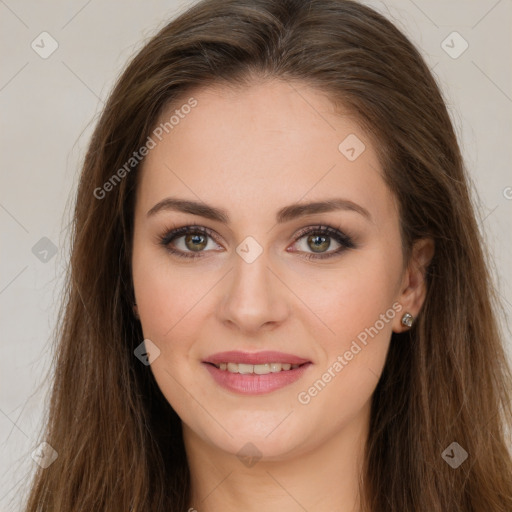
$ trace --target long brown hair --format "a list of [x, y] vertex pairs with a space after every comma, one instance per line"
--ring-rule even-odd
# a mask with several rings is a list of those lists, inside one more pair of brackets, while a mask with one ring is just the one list
[[[512, 463], [507, 441], [511, 417], [511, 376], [495, 314], [496, 302], [459, 147], [440, 89], [418, 51], [392, 23], [372, 9], [350, 0], [203, 0], [169, 23], [140, 50], [120, 77], [96, 126], [83, 166], [75, 207], [69, 274], [56, 345], [52, 393], [45, 432], [40, 436], [59, 453], [52, 465], [35, 473], [25, 511], [184, 511], [190, 501], [190, 476], [183, 444], [180, 419], [162, 395], [149, 369], [133, 355], [144, 336], [132, 310], [131, 250], [137, 163], [110, 187], [103, 187], [146, 141], [163, 111], [196, 88], [218, 83], [243, 87], [259, 76], [310, 84], [350, 110], [373, 137], [387, 182], [399, 202], [403, 245], [407, 254], [414, 240], [426, 236], [435, 239], [435, 254], [427, 273], [427, 298], [415, 326], [407, 334], [393, 334], [384, 371], [374, 392], [362, 485], [363, 509], [371, 512], [512, 511]], [[458, 468], [451, 467], [443, 453], [455, 441], [469, 456]]]

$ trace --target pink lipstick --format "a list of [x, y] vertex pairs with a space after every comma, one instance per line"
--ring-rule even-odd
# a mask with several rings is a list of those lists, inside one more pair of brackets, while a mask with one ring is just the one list
[[234, 351], [228, 351], [214, 354], [206, 358], [203, 363], [217, 384], [233, 392], [250, 395], [264, 394], [277, 390], [298, 380], [312, 363], [307, 359], [291, 354], [273, 351], [268, 351], [253, 353]]

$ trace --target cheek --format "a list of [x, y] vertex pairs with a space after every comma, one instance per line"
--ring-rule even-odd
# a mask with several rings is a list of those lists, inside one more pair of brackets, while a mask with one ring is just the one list
[[194, 309], [208, 289], [212, 287], [214, 283], [213, 276], [211, 280], [205, 273], [200, 274], [190, 268], [178, 267], [170, 263], [166, 257], [153, 249], [139, 248], [135, 244], [132, 270], [136, 301], [145, 337], [155, 340], [160, 346], [167, 338], [171, 339], [175, 331], [187, 327], [193, 330], [197, 323], [188, 321], [195, 314]]
[[[376, 323], [392, 306], [398, 295], [401, 272], [401, 261], [395, 249], [391, 248], [387, 251], [382, 246], [374, 249], [354, 252], [339, 264], [335, 270], [322, 270], [311, 268], [289, 277], [294, 283], [295, 289], [301, 290], [301, 298], [322, 322], [325, 328], [322, 332], [324, 339], [330, 340], [327, 350], [338, 349], [362, 332]], [[391, 322], [385, 321], [384, 335], [391, 334]], [[390, 310], [388, 316], [394, 315], [394, 310]]]
[[[343, 403], [344, 411], [356, 411], [371, 395], [378, 381], [384, 365], [392, 332], [392, 322], [402, 308], [396, 300], [401, 271], [400, 255], [393, 249], [387, 252], [381, 246], [378, 250], [361, 252], [359, 256], [352, 258], [335, 273], [337, 281], [333, 282], [333, 274], [315, 272], [315, 286], [309, 286], [308, 305], [319, 317], [326, 328], [321, 330], [322, 335], [314, 335], [321, 342], [322, 360], [309, 382], [305, 384], [303, 398], [300, 402], [305, 405], [314, 402], [319, 411]], [[311, 282], [312, 276], [305, 276], [304, 283]]]

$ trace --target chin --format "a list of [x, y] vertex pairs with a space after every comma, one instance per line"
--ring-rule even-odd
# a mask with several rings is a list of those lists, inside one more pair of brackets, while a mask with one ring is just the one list
[[287, 458], [289, 454], [302, 451], [309, 437], [306, 432], [295, 431], [292, 424], [285, 427], [283, 420], [288, 413], [278, 413], [279, 421], [275, 419], [276, 413], [265, 415], [260, 412], [252, 414], [244, 412], [243, 418], [226, 416], [219, 421], [226, 430], [221, 427], [213, 428], [216, 423], [209, 420], [202, 425], [195, 425], [193, 429], [195, 434], [202, 438], [207, 443], [225, 452], [242, 457], [255, 457], [267, 460], [279, 460]]

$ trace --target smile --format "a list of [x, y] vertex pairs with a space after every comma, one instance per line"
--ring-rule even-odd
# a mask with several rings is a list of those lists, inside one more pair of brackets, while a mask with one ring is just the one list
[[295, 369], [302, 365], [297, 364], [285, 363], [248, 364], [225, 362], [226, 363], [215, 364], [216, 367], [223, 371], [226, 371], [231, 373], [248, 374], [265, 375], [271, 373], [277, 373], [283, 371], [287, 371]]

